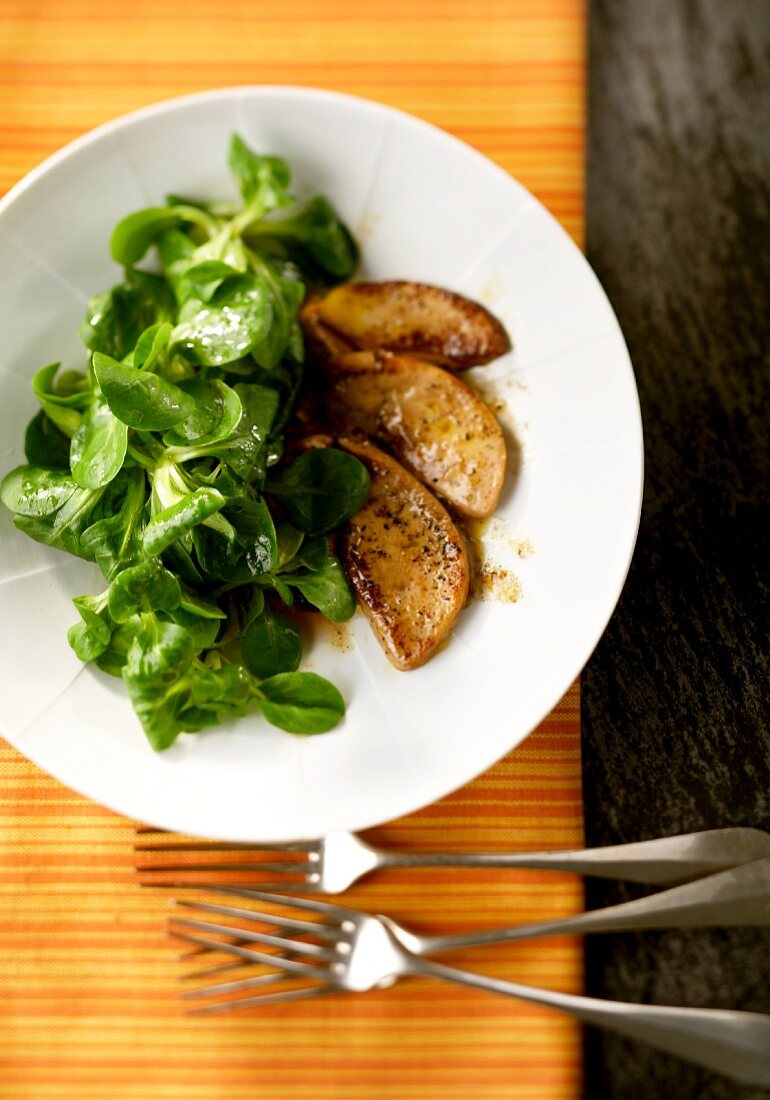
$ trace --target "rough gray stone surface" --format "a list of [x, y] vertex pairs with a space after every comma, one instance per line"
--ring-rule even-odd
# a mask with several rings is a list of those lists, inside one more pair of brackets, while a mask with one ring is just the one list
[[[645, 427], [646, 489], [637, 551], [619, 607], [582, 678], [583, 748], [587, 842], [605, 844], [732, 824], [770, 828], [770, 508], [770, 2], [758, 0], [592, 0], [589, 21], [587, 252], [618, 314], [634, 362]], [[589, 992], [629, 1001], [742, 1008], [770, 1012], [770, 930], [739, 929], [596, 937], [586, 944]], [[757, 1100], [769, 1091], [747, 1088], [624, 1040], [591, 1032], [587, 1037], [586, 1097], [592, 1100]], [[634, 895], [623, 885], [595, 883], [588, 885], [589, 905], [607, 904]]]

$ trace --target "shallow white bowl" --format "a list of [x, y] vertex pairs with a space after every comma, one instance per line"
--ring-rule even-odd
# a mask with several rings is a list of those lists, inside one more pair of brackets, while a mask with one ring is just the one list
[[[66, 629], [77, 619], [70, 597], [102, 589], [97, 568], [35, 543], [16, 531], [6, 510], [0, 517], [0, 730], [22, 753], [69, 786], [122, 813], [167, 829], [236, 840], [292, 839], [373, 825], [428, 804], [482, 772], [525, 737], [556, 704], [592, 652], [619, 597], [636, 538], [642, 490], [642, 431], [633, 374], [620, 330], [604, 294], [578, 249], [541, 205], [508, 175], [463, 143], [423, 122], [376, 103], [310, 88], [260, 87], [217, 90], [166, 102], [121, 118], [72, 143], [31, 173], [0, 204], [0, 438], [2, 471], [23, 461], [22, 429], [37, 407], [28, 381], [35, 370], [53, 359], [75, 368], [86, 360], [76, 333], [88, 297], [120, 280], [108, 251], [109, 232], [120, 217], [175, 192], [210, 200], [235, 194], [224, 162], [229, 135], [237, 129], [253, 147], [290, 160], [298, 194], [325, 193], [363, 243], [363, 276], [431, 281], [486, 302], [511, 330], [515, 352], [473, 374], [506, 405], [500, 416], [522, 461], [504, 489], [497, 522], [486, 532], [490, 555], [513, 569], [522, 586], [517, 603], [476, 602], [464, 612], [449, 646], [418, 672], [398, 673], [388, 664], [360, 613], [352, 623], [350, 652], [318, 640], [304, 663], [337, 683], [349, 704], [346, 720], [334, 733], [311, 738], [291, 737], [255, 716], [197, 736], [184, 735], [172, 749], [158, 756], [149, 748], [120, 681], [80, 665], [66, 642]], [[521, 559], [513, 544], [527, 542], [534, 552]]]

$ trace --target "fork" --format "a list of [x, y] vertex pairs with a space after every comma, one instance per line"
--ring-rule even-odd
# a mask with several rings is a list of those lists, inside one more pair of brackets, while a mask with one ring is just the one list
[[[389, 927], [403, 946], [419, 955], [432, 954], [448, 950], [553, 935], [573, 934], [681, 927], [752, 926], [770, 925], [770, 856], [766, 858], [635, 900], [555, 920], [515, 925], [486, 931], [434, 937], [418, 936], [391, 921]], [[254, 918], [251, 910], [197, 902], [176, 901], [180, 907], [227, 916]], [[207, 889], [243, 898], [281, 898], [275, 893], [223, 885]], [[263, 934], [245, 933], [239, 937], [238, 930], [230, 929], [236, 943], [272, 942]], [[243, 966], [242, 960], [220, 965], [191, 975], [198, 978]], [[214, 925], [178, 919], [177, 923], [212, 931]], [[209, 949], [199, 945], [191, 954], [204, 954]], [[217, 930], [221, 933], [229, 931], [220, 925]], [[390, 918], [381, 917], [388, 924]]]
[[[434, 977], [555, 1008], [584, 1023], [602, 1026], [749, 1084], [770, 1086], [770, 1016], [742, 1011], [630, 1004], [561, 993], [459, 970], [424, 958], [424, 954], [520, 937], [526, 927], [529, 935], [575, 926], [580, 918], [531, 926], [442, 937], [421, 937], [383, 915], [373, 915], [314, 899], [282, 896], [257, 890], [222, 887], [215, 891], [266, 902], [294, 911], [291, 916], [245, 908], [193, 902], [178, 903], [186, 908], [267, 924], [280, 931], [268, 933], [213, 922], [173, 917], [173, 936], [207, 950], [222, 951], [247, 962], [274, 966], [280, 971], [186, 991], [184, 998], [216, 997], [296, 979], [314, 984], [209, 1004], [194, 1011], [208, 1013], [338, 992], [361, 992], [390, 985], [405, 975]], [[685, 901], [700, 892], [706, 923], [770, 923], [770, 857], [671, 890], [583, 916], [599, 918], [592, 931], [629, 927], [623, 917], [647, 904], [668, 897], [668, 919], [633, 926], [647, 928], [692, 923], [696, 903]], [[239, 943], [225, 943], [198, 933], [237, 936]], [[257, 949], [262, 946], [278, 948], [280, 955]], [[613, 909], [619, 921], [606, 920]], [[242, 946], [250, 941], [258, 948]]]
[[[206, 852], [266, 852], [297, 856], [288, 861], [180, 863], [139, 867], [140, 872], [152, 874], [208, 871], [251, 872], [279, 875], [279, 881], [259, 884], [261, 889], [290, 889], [292, 893], [304, 892], [340, 894], [373, 869], [393, 867], [468, 867], [549, 869], [657, 885], [685, 882], [770, 855], [770, 833], [755, 828], [731, 827], [600, 848], [543, 852], [491, 853], [409, 853], [373, 847], [350, 832], [336, 831], [318, 840], [284, 844], [246, 844], [211, 841], [154, 841], [135, 845], [138, 853]], [[195, 885], [189, 881], [173, 885]]]

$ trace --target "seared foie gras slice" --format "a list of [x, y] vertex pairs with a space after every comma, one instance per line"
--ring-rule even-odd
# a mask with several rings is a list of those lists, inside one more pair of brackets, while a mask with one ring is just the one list
[[356, 429], [384, 443], [399, 461], [462, 514], [476, 519], [491, 515], [497, 505], [506, 471], [506, 448], [502, 431], [493, 413], [479, 396], [459, 378], [424, 360], [368, 351], [338, 356], [326, 367], [328, 382], [325, 401], [327, 412], [337, 431]]
[[354, 344], [341, 338], [332, 329], [327, 327], [320, 321], [319, 312], [322, 299], [318, 295], [307, 299], [299, 311], [299, 318], [303, 331], [308, 359], [312, 362], [322, 362], [330, 358], [355, 349]]
[[394, 459], [367, 441], [342, 436], [337, 443], [366, 464], [372, 478], [368, 499], [343, 528], [341, 544], [344, 568], [375, 634], [391, 663], [400, 670], [411, 670], [425, 663], [447, 638], [467, 600], [469, 588], [469, 565], [463, 538], [443, 505], [415, 478]]
[[448, 368], [457, 370], [486, 363], [510, 351], [510, 339], [500, 322], [484, 307], [456, 293], [432, 285], [403, 281], [344, 283], [332, 290], [313, 306], [313, 320], [355, 347], [367, 349], [383, 348], [394, 352], [413, 353]]

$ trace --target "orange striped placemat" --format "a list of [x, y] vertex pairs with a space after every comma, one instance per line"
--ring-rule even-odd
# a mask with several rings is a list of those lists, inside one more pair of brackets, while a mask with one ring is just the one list
[[[212, 1019], [185, 1017], [175, 996], [183, 969], [163, 931], [169, 909], [167, 892], [141, 889], [134, 868], [134, 824], [64, 789], [0, 743], [0, 1096], [8, 1100], [359, 1100], [574, 1100], [579, 1094], [579, 1030], [561, 1016], [505, 999], [424, 980], [405, 981], [389, 990], [357, 996], [313, 999]], [[480, 778], [434, 806], [371, 832], [370, 839], [396, 845], [463, 850], [568, 846], [579, 842], [581, 826], [578, 692], [573, 688], [545, 723], [519, 749]], [[578, 885], [567, 876], [530, 872], [393, 871], [356, 886], [345, 898], [369, 911], [385, 911], [419, 929], [450, 932], [527, 920], [541, 920], [578, 910], [582, 901]], [[573, 991], [581, 989], [581, 957], [578, 944], [567, 937], [457, 953], [450, 959], [498, 977]]]
[[[581, 1090], [578, 1029], [555, 1014], [491, 996], [420, 980], [360, 997], [316, 999], [213, 1020], [184, 1017], [175, 996], [180, 969], [164, 932], [167, 896], [136, 885], [133, 824], [62, 788], [0, 740], [0, 1097], [15, 1100], [462, 1100], [574, 1100]], [[222, 5], [189, 0], [0, 0], [0, 194], [64, 142], [117, 114], [172, 95], [228, 84], [293, 83], [335, 88], [384, 101], [435, 122], [476, 146], [531, 188], [579, 242], [582, 234], [583, 0], [324, 0], [230, 0]], [[476, 781], [430, 808], [372, 832], [373, 840], [413, 847], [532, 848], [577, 845], [582, 835], [577, 685], [526, 743]], [[389, 872], [350, 891], [350, 900], [425, 928], [443, 931], [558, 916], [582, 907], [580, 885], [569, 877], [530, 872], [422, 873]], [[494, 975], [570, 990], [581, 989], [581, 955], [577, 942], [563, 938], [453, 956]]]

